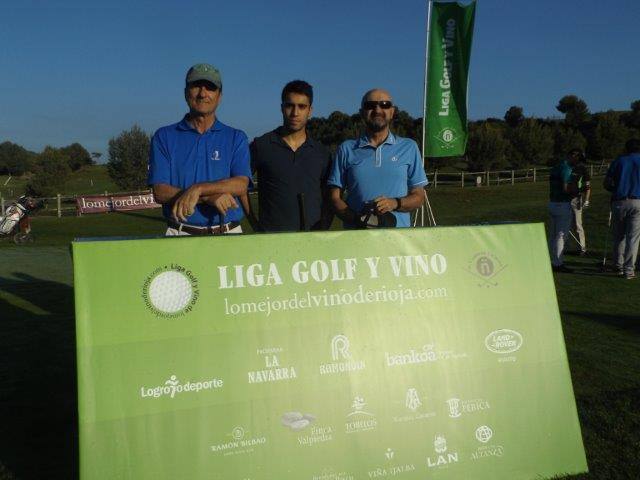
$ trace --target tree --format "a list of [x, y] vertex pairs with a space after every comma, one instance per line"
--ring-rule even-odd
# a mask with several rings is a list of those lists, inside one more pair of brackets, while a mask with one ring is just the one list
[[503, 128], [498, 124], [485, 122], [470, 124], [470, 132], [468, 141], [467, 152], [470, 171], [484, 170], [489, 170], [503, 167], [507, 164], [506, 155], [509, 148], [509, 142], [504, 138]]
[[551, 164], [560, 159], [565, 157], [569, 150], [576, 148], [584, 151], [587, 143], [583, 135], [576, 129], [559, 124], [556, 124], [554, 131], [554, 159], [549, 163]]
[[109, 158], [107, 167], [110, 178], [121, 188], [127, 190], [142, 189], [146, 187], [147, 183], [148, 161], [150, 145], [150, 136], [135, 124], [130, 130], [124, 131], [117, 137], [110, 139], [108, 148]]
[[69, 165], [72, 171], [76, 171], [86, 165], [90, 165], [94, 163], [88, 151], [78, 143], [74, 143], [60, 149], [60, 150], [69, 157]]
[[611, 110], [604, 113], [597, 115], [597, 123], [593, 137], [589, 145], [589, 150], [590, 156], [597, 160], [608, 159], [612, 159], [623, 153], [625, 143], [632, 135], [632, 131], [621, 122], [621, 114]]
[[6, 141], [0, 144], [0, 174], [13, 175], [17, 176], [22, 175], [33, 168], [35, 154], [27, 150], [21, 146], [8, 141]]
[[567, 95], [561, 98], [556, 108], [558, 111], [565, 114], [565, 125], [569, 127], [577, 128], [582, 126], [590, 120], [590, 114], [586, 102], [574, 95]]
[[505, 112], [504, 119], [508, 126], [512, 128], [516, 128], [523, 122], [525, 118], [523, 114], [523, 108], [516, 106], [512, 106]]
[[70, 161], [69, 156], [59, 149], [48, 146], [36, 157], [36, 166], [34, 170], [34, 174], [27, 185], [27, 194], [40, 197], [51, 197], [61, 192], [68, 178], [71, 171], [69, 165]]
[[625, 125], [629, 128], [640, 129], [640, 100], [636, 100], [630, 104], [631, 111], [624, 114], [623, 118]]
[[513, 148], [511, 158], [511, 165], [515, 168], [522, 168], [534, 165], [547, 164], [553, 155], [554, 142], [552, 130], [534, 118], [529, 118], [523, 120], [519, 126], [508, 131], [508, 137]]
[[94, 164], [98, 162], [102, 155], [102, 153], [100, 152], [91, 152], [91, 156]]

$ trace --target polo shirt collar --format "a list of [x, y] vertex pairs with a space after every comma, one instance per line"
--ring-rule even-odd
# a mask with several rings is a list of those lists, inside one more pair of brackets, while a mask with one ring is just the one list
[[[368, 146], [372, 146], [369, 141], [368, 137], [364, 134], [358, 139], [357, 144], [357, 148], [362, 148]], [[391, 131], [390, 131], [387, 137], [382, 144], [387, 144], [392, 145], [396, 143], [396, 138]]]
[[[178, 124], [177, 129], [185, 131], [194, 131], [198, 133], [190, 124], [187, 119], [187, 115], [186, 114]], [[216, 118], [214, 123], [209, 130], [204, 133], [206, 133], [214, 131], [218, 131], [222, 129], [222, 123]]]
[[[282, 138], [282, 125], [271, 132], [270, 137], [270, 141], [272, 142], [289, 148], [289, 146]], [[314, 148], [317, 144], [315, 140], [311, 137], [307, 130], [306, 137], [306, 141], [300, 146], [303, 147], [308, 146]]]

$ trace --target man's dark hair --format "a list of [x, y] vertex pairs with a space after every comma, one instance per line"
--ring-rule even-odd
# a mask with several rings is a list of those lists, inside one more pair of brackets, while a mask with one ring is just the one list
[[289, 93], [293, 93], [305, 95], [309, 100], [309, 104], [312, 105], [313, 101], [313, 88], [308, 82], [301, 80], [293, 80], [285, 85], [282, 91], [281, 98], [281, 102], [284, 103], [286, 97]]
[[572, 148], [572, 149], [568, 151], [568, 157], [572, 157], [576, 156], [579, 162], [583, 162], [586, 160], [584, 154], [581, 149], [577, 148]]
[[627, 154], [638, 153], [640, 153], [640, 139], [635, 138], [631, 138], [633, 139], [628, 140], [625, 145], [625, 149]]

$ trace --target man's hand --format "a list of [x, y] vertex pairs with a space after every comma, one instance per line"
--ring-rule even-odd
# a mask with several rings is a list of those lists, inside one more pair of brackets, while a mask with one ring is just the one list
[[382, 196], [374, 198], [374, 200], [376, 207], [376, 214], [379, 215], [396, 210], [399, 206], [397, 200], [394, 198], [389, 198]]
[[226, 216], [227, 212], [233, 209], [238, 208], [238, 205], [235, 199], [232, 195], [227, 193], [216, 195], [212, 195], [206, 198], [207, 203], [214, 206], [219, 212], [222, 216]]
[[589, 200], [585, 200], [583, 203], [583, 208], [588, 208], [590, 206], [590, 202]]
[[175, 220], [181, 222], [186, 222], [188, 216], [192, 215], [194, 213], [196, 204], [199, 202], [201, 193], [200, 188], [198, 184], [195, 184], [183, 191], [173, 204], [172, 211], [172, 215]]

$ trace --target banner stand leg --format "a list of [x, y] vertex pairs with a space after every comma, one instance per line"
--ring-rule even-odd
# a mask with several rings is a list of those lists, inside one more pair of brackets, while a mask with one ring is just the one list
[[[413, 223], [413, 228], [418, 226], [423, 227], [427, 226], [432, 227], [438, 226], [437, 225], [434, 214], [427, 194], [425, 191], [425, 200], [415, 215]], [[425, 224], [425, 213], [426, 211], [428, 221], [428, 225]]]

